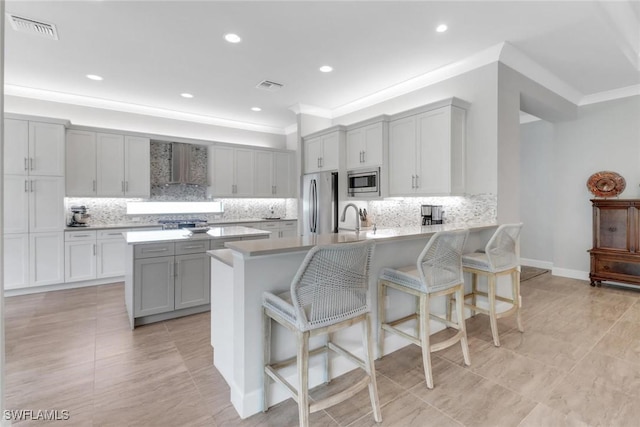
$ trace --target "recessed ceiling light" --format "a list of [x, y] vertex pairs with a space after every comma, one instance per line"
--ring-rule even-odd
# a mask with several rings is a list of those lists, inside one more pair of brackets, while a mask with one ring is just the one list
[[319, 69], [321, 72], [326, 73], [333, 71], [333, 68], [331, 66], [325, 65], [323, 67], [322, 65]]
[[447, 31], [448, 27], [446, 24], [441, 24], [437, 26], [436, 31], [440, 33], [445, 32]]
[[224, 35], [225, 40], [231, 43], [239, 43], [241, 40], [241, 36], [240, 38], [237, 34], [231, 33], [229, 33]]
[[96, 81], [100, 81], [104, 78], [98, 75], [91, 74], [87, 74], [86, 76], [87, 78]]
[[195, 96], [189, 93], [181, 93], [180, 95], [184, 98], [192, 98]]
[[259, 107], [252, 107], [251, 110], [257, 112], [261, 111], [263, 110]]

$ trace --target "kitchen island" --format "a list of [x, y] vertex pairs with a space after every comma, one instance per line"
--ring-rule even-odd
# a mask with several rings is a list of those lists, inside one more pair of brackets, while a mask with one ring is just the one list
[[145, 324], [202, 312], [210, 310], [210, 275], [209, 258], [205, 251], [223, 247], [225, 242], [269, 238], [270, 232], [242, 226], [201, 228], [201, 232], [193, 232], [186, 229], [143, 231], [136, 231], [123, 233], [127, 244], [125, 250], [125, 301], [131, 328]]
[[[345, 232], [283, 239], [226, 243], [226, 249], [208, 251], [211, 258], [211, 343], [215, 351], [214, 364], [230, 386], [230, 400], [241, 417], [245, 418], [262, 410], [262, 293], [266, 291], [277, 293], [288, 291], [293, 277], [310, 248], [317, 245], [373, 240], [375, 247], [370, 271], [369, 286], [373, 323], [377, 322], [377, 277], [382, 268], [414, 264], [430, 236], [437, 231], [467, 228], [471, 231], [464, 251], [472, 251], [483, 248], [497, 227], [494, 222], [458, 225], [449, 224], [415, 227], [392, 228], [354, 232]], [[273, 360], [279, 360], [296, 355], [295, 341], [288, 331], [274, 324], [272, 350]], [[415, 304], [409, 296], [390, 291], [386, 303], [390, 318], [408, 314], [415, 310]], [[335, 338], [341, 346], [362, 357], [360, 329], [351, 328], [337, 333]], [[323, 383], [322, 357], [310, 359], [309, 388]], [[342, 357], [333, 357], [331, 367], [334, 378], [356, 367]], [[389, 353], [409, 344], [395, 335], [385, 334], [385, 353]], [[273, 384], [270, 391], [271, 405], [290, 397], [282, 388]], [[441, 314], [445, 312], [445, 301], [434, 301], [432, 312]], [[289, 371], [283, 371], [283, 375], [293, 383], [296, 374], [294, 365]], [[321, 345], [322, 341], [311, 339], [310, 349]], [[443, 328], [438, 324], [432, 323], [432, 334]]]

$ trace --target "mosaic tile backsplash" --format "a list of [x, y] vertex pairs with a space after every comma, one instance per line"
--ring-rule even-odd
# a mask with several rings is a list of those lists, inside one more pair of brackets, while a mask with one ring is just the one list
[[[103, 198], [65, 198], [65, 208], [68, 213], [70, 205], [86, 205], [91, 216], [90, 223], [94, 225], [106, 225], [131, 223], [134, 217], [141, 223], [154, 223], [161, 219], [170, 219], [203, 218], [209, 221], [254, 219], [270, 217], [289, 218], [297, 218], [298, 203], [296, 199], [214, 199], [223, 203], [224, 214], [174, 215], [146, 215], [126, 216], [126, 204], [130, 201], [145, 201], [141, 199]], [[370, 219], [379, 227], [398, 227], [419, 225], [421, 221], [420, 208], [421, 204], [443, 205], [445, 223], [463, 223], [479, 221], [495, 221], [497, 216], [497, 197], [489, 194], [461, 197], [435, 197], [392, 199], [377, 201], [359, 201], [355, 202], [359, 207], [367, 209]], [[168, 196], [149, 199], [150, 201], [167, 200], [185, 200], [197, 201], [202, 199], [185, 197], [182, 193], [176, 197]], [[340, 203], [340, 209], [344, 208], [345, 203]]]
[[[171, 180], [171, 161], [172, 151], [170, 142], [152, 141], [150, 145], [151, 173], [151, 199], [157, 201], [172, 201], [176, 200], [191, 201], [205, 200], [207, 190], [205, 186], [201, 186], [177, 184], [165, 185]], [[199, 145], [189, 145], [192, 152], [190, 170], [192, 176], [195, 182], [207, 182], [207, 147]]]
[[[214, 199], [223, 203], [224, 214], [162, 215], [126, 215], [126, 208], [127, 202], [135, 202], [145, 201], [145, 199], [101, 198], [65, 198], [65, 210], [69, 213], [69, 207], [73, 205], [87, 205], [88, 212], [91, 216], [89, 224], [97, 226], [120, 224], [126, 224], [134, 222], [145, 223], [155, 223], [161, 219], [205, 219], [212, 222], [216, 221], [254, 219], [271, 217], [288, 218], [297, 218], [297, 199]], [[159, 199], [152, 199], [148, 201], [156, 201]], [[70, 213], [66, 221], [69, 221]]]

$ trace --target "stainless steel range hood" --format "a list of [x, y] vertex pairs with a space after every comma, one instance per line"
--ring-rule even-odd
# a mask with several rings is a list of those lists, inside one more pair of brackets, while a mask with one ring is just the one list
[[197, 185], [202, 186], [207, 186], [207, 179], [206, 166], [204, 172], [197, 167], [198, 163], [194, 153], [198, 151], [196, 146], [191, 144], [171, 142], [171, 169], [170, 180], [167, 184]]

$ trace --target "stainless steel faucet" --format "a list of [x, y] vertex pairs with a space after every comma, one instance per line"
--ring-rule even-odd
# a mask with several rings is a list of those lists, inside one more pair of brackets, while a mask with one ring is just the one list
[[359, 211], [358, 207], [354, 204], [352, 203], [348, 203], [345, 207], [343, 211], [342, 215], [340, 219], [341, 223], [346, 221], [346, 212], [349, 207], [353, 207], [355, 211], [356, 223], [355, 232], [359, 234], [360, 228], [360, 220]]

